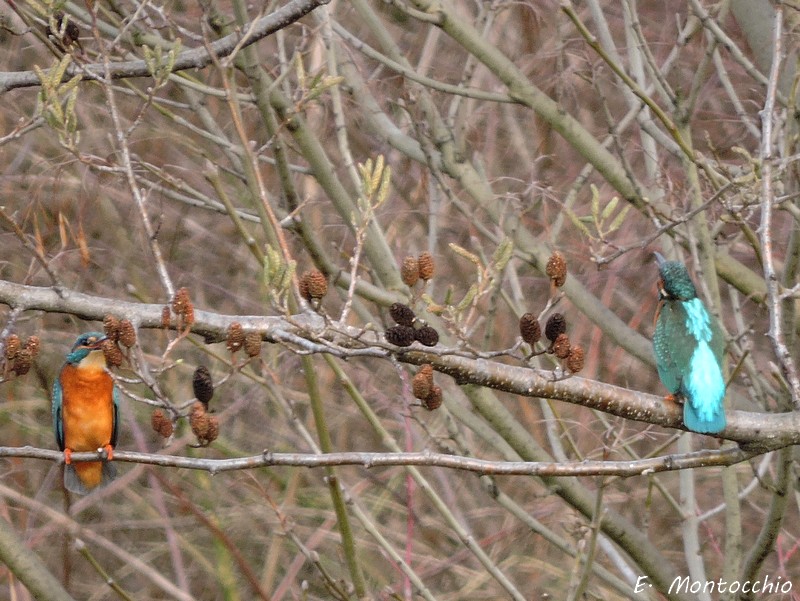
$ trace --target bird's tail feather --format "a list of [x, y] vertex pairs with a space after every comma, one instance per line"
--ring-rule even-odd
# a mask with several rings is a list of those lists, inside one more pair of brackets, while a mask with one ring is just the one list
[[90, 462], [73, 463], [64, 466], [64, 485], [66, 489], [80, 495], [85, 495], [98, 488], [105, 486], [115, 479], [117, 475], [117, 470], [114, 464], [108, 461]]
[[702, 418], [693, 404], [693, 403], [687, 400], [684, 405], [684, 423], [689, 430], [700, 433], [706, 433], [715, 434], [721, 432], [726, 426], [726, 420], [724, 408], [721, 404], [715, 411], [703, 411]]

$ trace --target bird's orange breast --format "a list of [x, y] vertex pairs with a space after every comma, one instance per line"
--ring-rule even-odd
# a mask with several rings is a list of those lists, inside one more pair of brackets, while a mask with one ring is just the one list
[[66, 364], [63, 369], [60, 376], [62, 391], [62, 411], [64, 446], [74, 451], [93, 451], [110, 444], [113, 428], [113, 380], [104, 370], [95, 368], [83, 368]]

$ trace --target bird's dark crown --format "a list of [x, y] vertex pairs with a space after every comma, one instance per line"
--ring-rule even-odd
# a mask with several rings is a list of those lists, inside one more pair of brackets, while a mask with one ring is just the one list
[[91, 351], [99, 350], [105, 337], [102, 333], [96, 332], [89, 332], [83, 334], [78, 337], [73, 346], [70, 353], [67, 357], [67, 362], [73, 364], [79, 364]]
[[686, 301], [697, 297], [696, 289], [686, 268], [682, 263], [675, 261], [666, 261], [656, 252], [660, 275], [660, 280], [659, 289], [662, 297], [672, 300], [679, 300]]

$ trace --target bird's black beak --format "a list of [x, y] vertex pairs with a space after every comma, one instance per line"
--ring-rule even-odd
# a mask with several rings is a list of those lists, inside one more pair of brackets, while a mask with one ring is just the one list
[[659, 269], [667, 262], [665, 258], [657, 251], [653, 253], [656, 262], [659, 268]]

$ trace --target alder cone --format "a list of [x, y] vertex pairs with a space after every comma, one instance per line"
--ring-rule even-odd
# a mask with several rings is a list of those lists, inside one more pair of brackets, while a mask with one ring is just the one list
[[556, 357], [560, 359], [565, 359], [569, 356], [570, 350], [570, 342], [568, 337], [565, 333], [561, 333], [556, 339], [553, 343], [553, 347], [552, 350]]
[[546, 274], [550, 279], [555, 287], [560, 287], [564, 285], [567, 275], [567, 265], [564, 257], [559, 251], [554, 251], [548, 260], [546, 267]]
[[199, 365], [194, 372], [192, 380], [193, 391], [195, 398], [199, 401], [207, 408], [209, 403], [213, 396], [214, 392], [214, 387], [212, 378], [209, 369], [204, 365]]
[[562, 313], [553, 313], [547, 321], [545, 327], [545, 334], [548, 340], [555, 342], [559, 335], [566, 332], [566, 320]]
[[578, 373], [583, 369], [585, 360], [583, 347], [578, 346], [571, 347], [569, 355], [567, 356], [566, 363], [568, 370], [573, 373]]
[[438, 386], [433, 386], [429, 395], [426, 399], [424, 399], [422, 404], [427, 410], [432, 411], [439, 408], [443, 401], [443, 396], [442, 389]]
[[426, 281], [431, 280], [435, 272], [435, 265], [433, 257], [429, 252], [422, 252], [417, 259], [418, 267], [419, 277]]
[[404, 283], [410, 287], [413, 287], [419, 279], [419, 271], [418, 262], [416, 258], [412, 256], [406, 256], [401, 265], [401, 278]]
[[137, 337], [136, 335], [136, 331], [131, 321], [127, 319], [122, 319], [119, 323], [119, 342], [124, 346], [129, 348], [135, 345]]
[[241, 349], [244, 343], [245, 339], [244, 331], [240, 323], [234, 322], [229, 325], [226, 340], [226, 348], [232, 353], [234, 353]]
[[400, 325], [390, 327], [386, 330], [385, 335], [387, 342], [396, 346], [403, 347], [411, 346], [415, 339], [415, 331], [412, 327]]
[[402, 303], [396, 302], [391, 305], [389, 310], [390, 316], [398, 325], [413, 326], [416, 316], [413, 310], [408, 306]]
[[415, 336], [417, 341], [426, 346], [432, 347], [439, 343], [439, 335], [437, 330], [430, 326], [423, 326], [415, 331]]
[[103, 327], [106, 337], [115, 342], [119, 341], [120, 331], [120, 321], [116, 316], [109, 314], [104, 316], [103, 323]]
[[248, 332], [245, 337], [244, 344], [245, 353], [250, 357], [256, 357], [260, 355], [262, 346], [262, 338], [260, 332]]
[[429, 364], [424, 364], [412, 380], [412, 390], [415, 398], [424, 401], [430, 396], [433, 386], [433, 367]]
[[535, 315], [531, 313], [526, 313], [521, 316], [519, 323], [519, 329], [522, 340], [531, 345], [535, 344], [540, 339], [542, 334], [540, 325]]
[[123, 354], [117, 343], [109, 338], [107, 338], [101, 342], [101, 348], [104, 354], [107, 364], [112, 367], [117, 367], [121, 365], [123, 360]]

